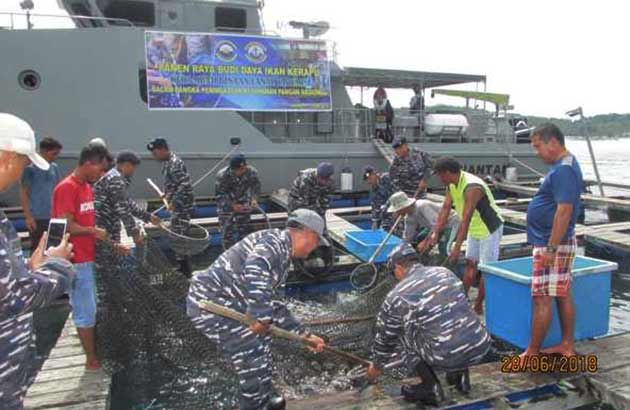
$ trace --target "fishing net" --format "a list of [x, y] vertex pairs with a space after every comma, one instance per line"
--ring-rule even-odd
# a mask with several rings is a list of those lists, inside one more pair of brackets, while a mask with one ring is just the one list
[[[177, 271], [155, 241], [147, 239], [143, 246], [136, 248], [133, 256], [121, 256], [109, 244], [98, 244], [95, 268], [99, 303], [97, 317], [97, 348], [106, 371], [113, 375], [110, 402], [110, 409], [228, 409], [237, 407], [237, 379], [230, 362], [223, 357], [217, 346], [194, 328], [185, 311], [185, 300], [188, 289], [187, 279]], [[375, 317], [385, 297], [394, 285], [392, 275], [383, 275], [383, 280], [368, 292], [360, 294], [347, 294], [343, 300], [338, 300], [339, 296], [330, 295], [324, 301], [302, 300], [290, 300], [289, 307], [311, 332], [325, 337], [332, 346], [367, 356], [374, 331]], [[353, 383], [347, 375], [355, 365], [327, 354], [315, 354], [294, 343], [276, 339], [272, 344], [274, 386], [289, 399], [299, 399], [314, 394], [324, 394], [351, 388]]]
[[204, 251], [210, 244], [209, 232], [201, 226], [195, 223], [189, 222], [184, 234], [176, 232], [170, 229], [170, 225], [161, 224], [161, 228], [165, 232], [169, 240], [169, 245], [173, 251], [177, 254], [185, 256], [191, 256], [196, 255]]

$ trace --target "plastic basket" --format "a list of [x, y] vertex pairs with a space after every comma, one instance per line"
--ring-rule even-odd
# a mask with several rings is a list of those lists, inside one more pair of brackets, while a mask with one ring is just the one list
[[[528, 346], [531, 335], [531, 321], [533, 304], [531, 294], [532, 257], [525, 257], [478, 265], [484, 276], [486, 296], [486, 325], [491, 334], [523, 349]], [[611, 282], [611, 272], [617, 269], [616, 263], [576, 255], [572, 271], [573, 275], [572, 292], [576, 313], [574, 337], [578, 340], [605, 335], [608, 331]], [[548, 347], [561, 342], [561, 328], [556, 303], [553, 303], [553, 311], [552, 322], [542, 347]]]
[[[348, 251], [363, 261], [368, 261], [388, 233], [378, 228], [378, 230], [364, 230], [347, 232], [344, 245]], [[373, 262], [380, 263], [386, 262], [389, 254], [402, 240], [392, 234]]]

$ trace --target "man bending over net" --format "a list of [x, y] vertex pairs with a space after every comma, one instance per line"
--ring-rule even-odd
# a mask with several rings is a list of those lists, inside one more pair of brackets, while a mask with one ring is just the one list
[[[272, 229], [259, 231], [249, 235], [221, 255], [207, 270], [197, 272], [192, 279], [187, 301], [187, 311], [195, 326], [220, 347], [225, 355], [231, 359], [239, 378], [240, 400], [242, 410], [283, 409], [286, 401], [280, 396], [271, 397], [272, 383], [272, 371], [269, 326], [273, 324], [291, 331], [300, 331], [300, 325], [280, 300], [283, 296], [291, 258], [305, 258], [323, 241], [324, 221], [317, 213], [304, 209], [297, 209], [289, 215], [286, 230]], [[204, 311], [201, 306], [205, 299], [246, 314], [256, 320], [251, 326]], [[306, 335], [319, 352], [324, 349], [324, 341], [315, 335]]]
[[378, 315], [373, 350], [375, 365], [368, 368], [368, 377], [375, 378], [380, 374], [379, 368], [394, 360], [398, 351], [402, 349], [405, 362], [415, 375], [421, 377], [422, 383], [414, 385], [403, 385], [400, 391], [407, 401], [436, 405], [444, 398], [440, 383], [435, 375], [434, 368], [447, 370], [447, 381], [463, 393], [470, 391], [468, 371], [469, 366], [480, 361], [490, 348], [491, 339], [473, 311], [463, 291], [461, 281], [448, 269], [441, 267], [425, 267], [419, 263], [419, 256], [410, 244], [404, 243], [393, 250], [389, 257], [395, 278], [400, 282], [387, 296]]

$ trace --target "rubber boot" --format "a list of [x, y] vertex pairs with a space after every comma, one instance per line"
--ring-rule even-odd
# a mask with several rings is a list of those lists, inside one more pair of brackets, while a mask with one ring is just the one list
[[446, 379], [448, 384], [455, 387], [457, 390], [463, 394], [467, 394], [471, 391], [469, 371], [467, 367], [465, 370], [455, 371], [446, 373]]
[[440, 383], [433, 370], [429, 365], [424, 362], [420, 362], [416, 367], [415, 371], [416, 375], [422, 379], [422, 383], [413, 385], [405, 385], [401, 386], [401, 393], [405, 400], [412, 402], [420, 402], [427, 405], [437, 406], [440, 402], [444, 400], [444, 393]]
[[264, 409], [267, 410], [285, 410], [286, 408], [286, 402], [283, 396], [278, 394], [272, 394], [269, 400]]
[[190, 257], [189, 256], [185, 256], [178, 260], [179, 264], [180, 271], [185, 277], [190, 278], [192, 273], [192, 262]]

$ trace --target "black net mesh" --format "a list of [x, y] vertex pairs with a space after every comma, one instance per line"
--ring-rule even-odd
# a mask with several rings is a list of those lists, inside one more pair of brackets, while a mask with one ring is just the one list
[[209, 234], [207, 230], [201, 226], [194, 223], [189, 222], [185, 228], [185, 232], [180, 232], [169, 224], [162, 223], [161, 228], [167, 235], [171, 249], [177, 254], [187, 256], [191, 256], [196, 255], [204, 251], [209, 246], [210, 242]]
[[[97, 285], [99, 302], [97, 324], [97, 348], [105, 369], [113, 375], [111, 402], [111, 409], [211, 409], [234, 408], [237, 404], [237, 380], [230, 363], [224, 359], [215, 345], [194, 328], [185, 311], [185, 300], [188, 289], [187, 279], [177, 271], [155, 242], [147, 239], [145, 245], [136, 249], [134, 256], [120, 256], [107, 244], [98, 245], [96, 262]], [[390, 275], [381, 275], [382, 281], [366, 293], [347, 295], [345, 302], [334, 299], [321, 302], [291, 300], [288, 306], [311, 332], [326, 337], [332, 346], [366, 355], [373, 336], [376, 315], [385, 297], [395, 284]], [[315, 393], [322, 394], [352, 388], [352, 382], [346, 375], [355, 365], [327, 354], [315, 355], [297, 344], [275, 339], [272, 348], [274, 363], [274, 386], [289, 399], [298, 399]]]

